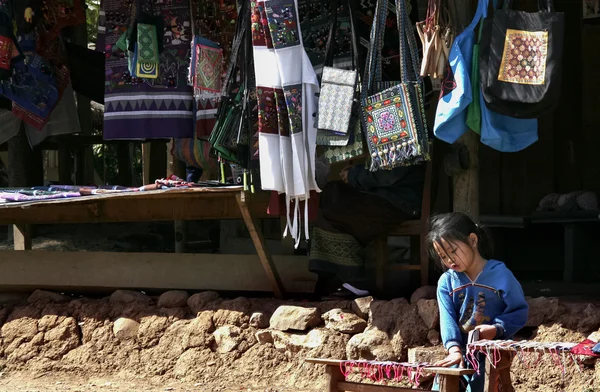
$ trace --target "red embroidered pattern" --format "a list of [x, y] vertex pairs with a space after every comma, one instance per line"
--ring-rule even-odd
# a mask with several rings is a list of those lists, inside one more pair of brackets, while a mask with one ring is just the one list
[[503, 54], [499, 73], [498, 80], [510, 83], [537, 85], [541, 85], [545, 83], [545, 75], [548, 45], [548, 31], [533, 32], [507, 29]]

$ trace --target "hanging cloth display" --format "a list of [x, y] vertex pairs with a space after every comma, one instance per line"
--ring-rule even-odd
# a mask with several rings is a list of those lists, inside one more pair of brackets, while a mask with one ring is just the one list
[[473, 20], [455, 40], [450, 51], [448, 64], [441, 85], [441, 90], [437, 108], [433, 131], [437, 138], [448, 143], [453, 143], [461, 137], [467, 129], [465, 125], [467, 118], [467, 108], [473, 100], [473, 90], [470, 78], [475, 40], [475, 29], [484, 14], [484, 9], [487, 5], [486, 0], [479, 0]]
[[[305, 238], [309, 238], [308, 221], [308, 203], [304, 203], [304, 214], [300, 210], [300, 202], [310, 199], [310, 190], [320, 191], [315, 181], [316, 123], [316, 94], [319, 90], [317, 78], [303, 46], [298, 18], [297, 4], [295, 0], [271, 0], [263, 2], [252, 2], [252, 37], [257, 94], [259, 122], [259, 143], [260, 173], [262, 189], [284, 193], [286, 200], [287, 222], [284, 236], [289, 231], [298, 247], [304, 222]], [[294, 210], [289, 209], [293, 200]]]
[[[136, 0], [132, 5], [111, 1], [104, 1], [103, 5], [105, 17], [99, 29], [99, 42], [104, 41], [105, 61], [105, 90], [104, 139], [134, 139], [189, 138], [193, 136], [194, 124], [194, 101], [192, 87], [187, 84], [192, 36], [190, 26], [191, 14], [189, 1], [156, 3], [152, 0]], [[156, 45], [160, 53], [157, 78], [142, 78], [130, 72], [129, 60], [135, 65], [136, 45], [139, 23], [156, 26], [157, 41]], [[127, 29], [126, 51], [122, 51], [116, 43]], [[137, 67], [133, 66], [132, 71], [137, 72]]]
[[[480, 81], [479, 95], [481, 115], [481, 142], [486, 145], [496, 150], [503, 152], [516, 152], [525, 149], [538, 140], [538, 124], [537, 119], [520, 119], [500, 114], [489, 109], [486, 105], [483, 93], [483, 81]], [[486, 0], [486, 4], [483, 17], [487, 17], [487, 13], [489, 0]], [[484, 56], [483, 46], [479, 55]], [[480, 70], [484, 65], [483, 61], [480, 61]], [[496, 5], [496, 0], [492, 0], [495, 7]]]
[[371, 33], [369, 49], [361, 91], [364, 130], [371, 157], [371, 171], [409, 165], [429, 159], [429, 143], [425, 118], [422, 85], [422, 80], [419, 75], [419, 62], [415, 36], [408, 17], [404, 0], [396, 0], [396, 11], [398, 27], [400, 34], [400, 66], [402, 81], [386, 89], [381, 89], [381, 79], [383, 34], [388, 10], [387, 0], [378, 0]]
[[347, 146], [353, 136], [355, 118], [351, 119], [353, 112], [357, 113], [354, 107], [357, 101], [358, 61], [358, 50], [356, 32], [350, 2], [346, 0], [344, 6], [348, 10], [351, 29], [352, 53], [352, 69], [348, 70], [333, 67], [334, 41], [337, 41], [338, 1], [332, 0], [332, 7], [333, 16], [325, 53], [325, 61], [321, 81], [321, 88], [319, 96], [317, 145]]
[[498, 113], [517, 118], [537, 118], [552, 111], [558, 103], [560, 91], [565, 22], [563, 13], [553, 12], [553, 0], [538, 0], [539, 12], [531, 13], [509, 9], [512, 0], [504, 0], [504, 9], [496, 9], [491, 17], [485, 19], [481, 42], [480, 65], [481, 84], [485, 101], [488, 108]]

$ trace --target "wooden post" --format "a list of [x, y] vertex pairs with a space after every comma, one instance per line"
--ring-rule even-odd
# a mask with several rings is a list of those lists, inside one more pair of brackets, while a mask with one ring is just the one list
[[[468, 128], [465, 133], [457, 143], [464, 145], [467, 149], [470, 163], [469, 168], [453, 176], [453, 211], [458, 212], [464, 212], [477, 222], [479, 217], [479, 136]], [[472, 0], [461, 0], [457, 5], [457, 9], [458, 13], [457, 17], [459, 26], [466, 26], [471, 17], [474, 5]]]
[[32, 250], [32, 245], [31, 226], [26, 224], [14, 224], [13, 227], [13, 236], [14, 250]]
[[458, 392], [459, 390], [459, 378], [456, 376], [452, 376], [440, 374], [439, 376], [440, 392]]
[[271, 282], [275, 296], [278, 299], [283, 298], [284, 294], [284, 288], [275, 265], [270, 254], [266, 248], [264, 239], [261, 231], [257, 230], [255, 222], [248, 207], [245, 192], [239, 192], [236, 196], [236, 200], [242, 216], [254, 244], [260, 260]]
[[326, 366], [326, 370], [328, 387], [327, 391], [332, 392], [338, 392], [338, 382], [344, 381], [345, 379], [344, 375], [341, 372], [340, 368], [336, 366]]

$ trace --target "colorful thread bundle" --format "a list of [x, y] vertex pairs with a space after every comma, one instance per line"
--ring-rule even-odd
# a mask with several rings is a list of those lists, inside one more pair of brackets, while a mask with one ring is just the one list
[[351, 361], [340, 361], [340, 371], [346, 378], [357, 371], [361, 378], [365, 379], [369, 379], [375, 382], [388, 381], [400, 382], [406, 380], [418, 387], [419, 387], [424, 368], [432, 366], [427, 362], [417, 363], [382, 361], [369, 361], [353, 360]]

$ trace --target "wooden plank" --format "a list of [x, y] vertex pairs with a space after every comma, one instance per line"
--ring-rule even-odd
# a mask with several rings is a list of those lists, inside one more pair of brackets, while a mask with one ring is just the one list
[[364, 384], [349, 382], [337, 382], [337, 389], [330, 389], [333, 391], [358, 392], [413, 392], [417, 389], [410, 388], [386, 386], [382, 385]]
[[[243, 219], [235, 199], [235, 192], [204, 192], [188, 189], [181, 192], [175, 190], [164, 192], [140, 192], [116, 195], [101, 195], [75, 199], [19, 205], [6, 205], [0, 206], [0, 224], [27, 223], [41, 224], [68, 223], [122, 222], [227, 219]], [[251, 214], [257, 218], [273, 218], [266, 214], [267, 202], [256, 196], [249, 205]]]
[[273, 288], [276, 298], [283, 298], [285, 290], [270, 254], [266, 248], [264, 239], [261, 231], [256, 229], [256, 224], [248, 206], [245, 192], [239, 192], [236, 196], [236, 201], [244, 221], [254, 244], [260, 260]]
[[[455, 376], [470, 375], [475, 373], [475, 371], [471, 369], [454, 368], [438, 367], [427, 367], [423, 368], [423, 373], [434, 374], [442, 374], [446, 375]], [[306, 358], [304, 361], [308, 363], [318, 364], [330, 366], [337, 367], [339, 368], [341, 363], [346, 361], [340, 360], [331, 359], [315, 358]]]
[[[38, 289], [69, 290], [122, 288], [127, 289], [166, 290], [170, 289], [193, 290], [240, 291], [272, 292], [272, 284], [266, 275], [257, 255], [191, 254], [139, 253], [115, 252], [87, 252], [39, 251], [0, 251], [0, 260], [2, 260], [2, 274], [0, 274], [0, 288], [4, 290], [17, 289], [21, 290]], [[316, 276], [308, 271], [308, 258], [304, 256], [275, 256], [272, 260], [289, 292], [312, 293], [316, 282]]]
[[20, 251], [27, 250], [32, 250], [32, 243], [31, 226], [27, 224], [17, 224], [13, 226], [13, 232], [14, 250]]

